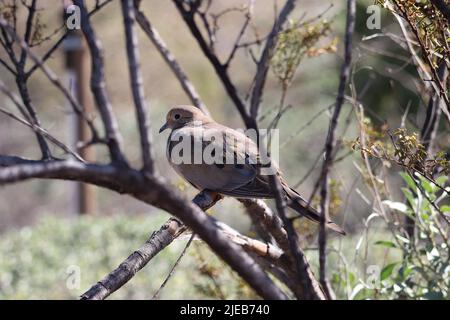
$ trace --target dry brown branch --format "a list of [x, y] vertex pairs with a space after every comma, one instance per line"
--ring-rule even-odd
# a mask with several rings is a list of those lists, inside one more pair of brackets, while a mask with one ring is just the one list
[[[187, 229], [179, 220], [171, 218], [157, 231], [152, 234], [145, 244], [131, 255], [123, 262], [116, 269], [106, 276], [80, 297], [83, 299], [103, 299], [118, 289], [126, 283], [156, 255], [166, 247], [182, 233]], [[281, 250], [269, 244], [265, 244], [261, 242], [242, 235], [228, 226], [214, 219], [218, 231], [224, 234], [225, 237], [243, 248], [247, 251], [254, 253], [261, 257], [268, 257], [273, 261], [277, 260], [282, 254]], [[218, 196], [204, 193], [200, 193], [193, 199], [193, 203], [199, 206], [202, 210], [206, 210], [214, 205], [220, 198]]]
[[199, 45], [204, 55], [208, 59], [225, 88], [227, 93], [237, 109], [247, 128], [257, 128], [256, 119], [252, 118], [247, 110], [244, 100], [240, 96], [236, 87], [232, 81], [225, 65], [219, 59], [205, 39], [200, 30], [195, 19], [195, 15], [198, 14], [197, 8], [194, 2], [189, 9], [184, 6], [188, 3], [181, 0], [173, 0], [173, 1], [193, 36]]
[[128, 63], [133, 99], [136, 111], [136, 116], [138, 125], [142, 156], [143, 170], [145, 173], [152, 174], [154, 171], [153, 157], [151, 144], [150, 129], [150, 121], [148, 115], [148, 110], [145, 99], [142, 76], [140, 69], [139, 53], [138, 46], [138, 40], [135, 29], [135, 8], [133, 4], [133, 0], [122, 0], [122, 12], [124, 20]]
[[347, 18], [345, 36], [345, 48], [344, 61], [341, 67], [339, 86], [335, 105], [332, 117], [330, 121], [325, 147], [325, 156], [320, 177], [321, 181], [321, 203], [320, 201], [321, 220], [319, 232], [319, 249], [320, 271], [320, 282], [328, 297], [332, 297], [331, 289], [328, 284], [326, 276], [326, 232], [325, 225], [329, 218], [329, 171], [335, 155], [336, 135], [338, 120], [344, 100], [346, 86], [349, 79], [351, 67], [352, 47], [352, 38], [355, 25], [356, 5], [354, 0], [347, 0]]
[[250, 107], [250, 114], [254, 119], [258, 118], [259, 107], [262, 100], [263, 91], [270, 65], [270, 61], [273, 51], [276, 46], [278, 38], [278, 35], [283, 25], [288, 18], [295, 6], [296, 0], [288, 0], [279, 14], [269, 35], [262, 53], [257, 65], [257, 70], [255, 75], [253, 88], [251, 96]]
[[[26, 42], [21, 39], [15, 32], [11, 26], [4, 20], [0, 18], [0, 25], [21, 48], [33, 61], [37, 67], [41, 69], [44, 74], [53, 85], [60, 91], [70, 104], [73, 110], [77, 115], [85, 120], [88, 125], [93, 137], [92, 140], [99, 141], [99, 136], [90, 115], [86, 114], [83, 109], [62, 82], [57, 76], [49, 67], [44, 64], [43, 60], [36, 55], [29, 47]], [[36, 123], [37, 127], [40, 125]]]
[[89, 16], [83, 0], [75, 0], [74, 4], [80, 8], [81, 16], [81, 28], [85, 37], [91, 54], [92, 62], [91, 89], [105, 129], [109, 149], [112, 160], [123, 165], [127, 163], [121, 149], [122, 139], [118, 127], [117, 121], [114, 115], [106, 90], [105, 75], [103, 59], [103, 52], [99, 40], [97, 39], [91, 24]]
[[152, 42], [165, 61], [171, 69], [174, 74], [185, 92], [193, 104], [207, 114], [210, 114], [206, 106], [201, 99], [195, 88], [180, 65], [171, 52], [168, 48], [164, 41], [160, 36], [158, 32], [151, 24], [143, 12], [139, 10], [140, 1], [135, 1], [136, 13], [136, 19], [141, 28]]
[[[137, 199], [170, 212], [186, 224], [241, 276], [258, 294], [267, 299], [285, 299], [286, 295], [279, 289], [267, 275], [254, 261], [251, 257], [219, 231], [214, 219], [203, 212], [198, 206], [193, 204], [175, 191], [162, 178], [155, 176], [149, 176], [133, 169], [114, 164], [108, 165], [84, 164], [70, 160], [60, 161], [35, 161], [23, 159], [16, 157], [0, 156], [0, 167], [3, 161], [9, 164], [0, 169], [0, 185], [36, 178], [82, 181], [130, 195]], [[202, 203], [214, 203], [210, 194], [201, 193], [197, 196], [195, 201]], [[201, 196], [205, 199], [197, 199]]]

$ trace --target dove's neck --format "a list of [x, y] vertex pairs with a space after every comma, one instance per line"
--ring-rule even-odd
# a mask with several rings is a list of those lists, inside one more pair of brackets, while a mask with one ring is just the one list
[[201, 127], [207, 125], [208, 125], [214, 122], [212, 119], [207, 118], [203, 118], [201, 119], [197, 119], [189, 122], [184, 125], [184, 127]]

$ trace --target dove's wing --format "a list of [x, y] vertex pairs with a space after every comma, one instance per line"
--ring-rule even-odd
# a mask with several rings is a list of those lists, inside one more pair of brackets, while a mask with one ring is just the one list
[[[207, 189], [223, 193], [229, 192], [247, 184], [252, 181], [257, 174], [257, 169], [254, 164], [250, 163], [250, 158], [256, 156], [256, 146], [251, 139], [247, 138], [244, 134], [215, 123], [202, 126], [187, 126], [173, 131], [169, 138], [167, 152], [169, 161], [175, 170], [190, 183], [200, 190]], [[191, 157], [183, 158], [189, 160], [181, 163], [175, 159], [178, 150], [177, 145], [184, 141], [189, 141], [191, 148], [186, 148], [188, 143], [184, 144], [183, 152], [187, 151], [191, 153]], [[198, 157], [199, 163], [195, 163], [195, 153], [200, 151], [202, 156]], [[211, 162], [205, 162], [205, 155], [211, 155]], [[230, 164], [227, 163], [226, 159], [234, 161]]]

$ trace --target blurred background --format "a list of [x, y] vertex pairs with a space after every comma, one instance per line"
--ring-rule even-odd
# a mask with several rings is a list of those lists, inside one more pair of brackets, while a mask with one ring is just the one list
[[[34, 298], [55, 299], [76, 298], [146, 241], [152, 231], [158, 229], [170, 215], [124, 195], [94, 187], [91, 211], [80, 214], [74, 191], [75, 183], [59, 181], [34, 180], [0, 187], [0, 299], [25, 299]], [[300, 63], [288, 91], [285, 104], [291, 106], [277, 124], [280, 131], [280, 166], [286, 178], [305, 198], [309, 198], [320, 170], [319, 162], [327, 131], [330, 113], [327, 109], [335, 101], [343, 52], [343, 32], [345, 25], [345, 1], [302, 1], [298, 4], [290, 19], [330, 24], [329, 30], [316, 47], [334, 45], [323, 54], [306, 55]], [[423, 104], [414, 84], [414, 66], [401, 67], [404, 63], [398, 56], [407, 57], [407, 52], [388, 37], [363, 38], [382, 31], [366, 29], [367, 7], [374, 1], [357, 1], [357, 21], [354, 39], [354, 85], [361, 101], [369, 111], [367, 115], [375, 127], [388, 126], [397, 129], [408, 107], [406, 127], [422, 123], [425, 115]], [[400, 253], [381, 247], [371, 247], [360, 253], [366, 219], [372, 212], [372, 199], [359, 170], [362, 158], [348, 146], [359, 135], [359, 126], [350, 104], [345, 104], [339, 132], [342, 147], [332, 171], [333, 219], [345, 226], [349, 236], [341, 239], [330, 233], [330, 247], [340, 248], [340, 254], [354, 266], [355, 279], [371, 263], [383, 266], [399, 257]], [[188, 75], [216, 121], [235, 128], [244, 128], [240, 117], [211, 66], [202, 53], [171, 1], [145, 0], [141, 7]], [[120, 2], [114, 0], [92, 17], [93, 26], [104, 49], [107, 89], [124, 138], [125, 153], [133, 166], [140, 167], [140, 154], [134, 110], [130, 89]], [[191, 197], [197, 192], [180, 179], [165, 160], [166, 133], [159, 135], [157, 131], [164, 121], [168, 109], [177, 104], [191, 104], [173, 74], [147, 37], [138, 29], [144, 87], [149, 106], [157, 168], [167, 180]], [[194, 243], [160, 298], [251, 298], [255, 295], [202, 244]], [[63, 141], [71, 141], [73, 116], [67, 102], [41, 72], [37, 70], [29, 81], [30, 94], [43, 122], [42, 126]], [[124, 298], [150, 299], [161, 283], [183, 247], [186, 239], [180, 239], [163, 251], [143, 270], [122, 289], [112, 295], [111, 299]], [[32, 131], [0, 114], [0, 154], [16, 155], [33, 159], [41, 156]], [[212, 214], [243, 233], [252, 234], [251, 223], [240, 203], [232, 199], [225, 199], [211, 210]], [[226, 58], [244, 20], [243, 12], [232, 12], [221, 17], [216, 46], [219, 57]], [[239, 50], [228, 72], [243, 97], [249, 89], [256, 68], [248, 51]], [[270, 72], [261, 109], [260, 129], [267, 127], [276, 113], [280, 99], [281, 85], [275, 73]], [[38, 1], [39, 17], [43, 35], [50, 35], [62, 25], [62, 1]], [[273, 26], [275, 4], [280, 9], [284, 1], [255, 1], [253, 27], [261, 35], [267, 34]], [[298, 226], [312, 264], [317, 268], [316, 237], [317, 233], [314, 226], [301, 221]], [[69, 84], [64, 46], [60, 46], [46, 63], [52, 70]], [[390, 185], [394, 198], [401, 200], [399, 168], [391, 168], [388, 173], [392, 179]], [[384, 33], [399, 33], [398, 26], [389, 14], [382, 10], [382, 28]], [[62, 34], [61, 30], [32, 50], [39, 55], [45, 53]], [[219, 12], [230, 6], [243, 7], [248, 1], [214, 1], [213, 12]], [[374, 231], [364, 241], [369, 244], [384, 236], [386, 228], [374, 226]], [[10, 88], [15, 88], [15, 78], [4, 69], [0, 68], [0, 78]], [[80, 284], [67, 285], [74, 266], [80, 269]], [[96, 148], [96, 160], [103, 163], [108, 159], [105, 150]], [[13, 106], [6, 96], [0, 95], [0, 106], [14, 110]], [[331, 253], [329, 265], [331, 270], [343, 259]], [[450, 145], [448, 131], [438, 137], [440, 145]], [[339, 298], [349, 298], [350, 292], [345, 288], [336, 292]], [[254, 33], [248, 31], [242, 41], [254, 41]], [[22, 7], [19, 18], [27, 14]], [[5, 58], [5, 52], [0, 52], [0, 57]], [[92, 7], [95, 1], [86, 1]]]

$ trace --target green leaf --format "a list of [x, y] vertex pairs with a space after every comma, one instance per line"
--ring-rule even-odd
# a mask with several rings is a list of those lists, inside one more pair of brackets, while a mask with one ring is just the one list
[[350, 286], [353, 286], [354, 285], [356, 281], [356, 277], [354, 273], [350, 272], [348, 274], [348, 282]]
[[401, 172], [399, 173], [403, 179], [410, 188], [415, 191], [417, 187], [414, 181], [409, 174], [408, 174], [404, 172]]
[[410, 205], [413, 209], [415, 211], [416, 206], [416, 202], [413, 194], [411, 190], [407, 188], [403, 187], [401, 189], [403, 193], [407, 199]]
[[373, 244], [378, 245], [390, 248], [397, 248], [397, 245], [394, 243], [390, 241], [386, 241], [380, 240], [381, 241], [377, 241]]
[[444, 212], [450, 212], [450, 205], [442, 205], [440, 208], [441, 211]]
[[423, 212], [420, 214], [420, 216], [422, 219], [423, 220], [426, 222], [430, 221], [429, 220], [429, 217], [427, 213]]
[[413, 265], [408, 265], [400, 268], [399, 273], [403, 278], [404, 279], [406, 279], [411, 272], [415, 269], [415, 266]]
[[434, 193], [434, 189], [438, 187], [433, 188], [432, 184], [425, 178], [421, 175], [417, 174], [418, 178], [419, 177], [421, 184], [423, 188], [427, 193], [432, 194]]
[[353, 288], [353, 289], [351, 294], [349, 298], [349, 300], [354, 300], [356, 297], [365, 287], [363, 284], [359, 283]]
[[395, 267], [398, 263], [399, 262], [395, 262], [390, 264], [389, 264], [383, 268], [380, 274], [380, 280], [382, 281], [388, 278], [392, 273]]
[[448, 179], [448, 177], [444, 175], [441, 176], [435, 179], [436, 183], [440, 186], [443, 187]]

